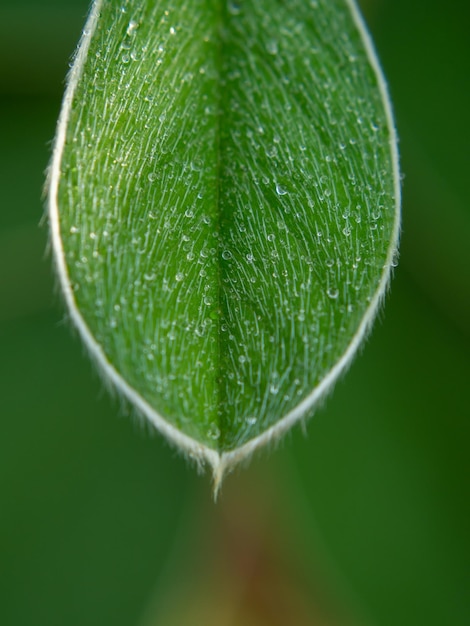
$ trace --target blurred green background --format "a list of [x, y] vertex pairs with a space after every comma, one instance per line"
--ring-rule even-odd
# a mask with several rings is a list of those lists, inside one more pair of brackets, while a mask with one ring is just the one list
[[228, 479], [218, 505], [212, 504], [209, 477], [199, 475], [159, 437], [126, 416], [125, 409], [107, 395], [65, 320], [59, 297], [54, 292], [50, 258], [46, 255], [47, 227], [39, 225], [43, 211], [41, 193], [67, 68], [87, 11], [87, 0], [0, 0], [0, 16], [0, 398], [0, 625], [134, 626], [292, 625], [461, 626], [470, 622], [468, 512], [470, 256], [469, 125], [467, 120], [470, 109], [468, 3], [463, 1], [411, 3], [400, 0], [367, 0], [362, 3], [390, 85], [401, 141], [404, 205], [401, 257], [388, 302], [362, 354], [309, 425], [307, 438], [298, 427], [275, 452], [263, 453]]

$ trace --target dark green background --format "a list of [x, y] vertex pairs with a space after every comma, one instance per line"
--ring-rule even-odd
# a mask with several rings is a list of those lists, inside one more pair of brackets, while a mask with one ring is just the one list
[[[106, 393], [64, 319], [59, 296], [55, 296], [45, 226], [39, 226], [43, 209], [41, 193], [67, 67], [87, 10], [86, 1], [1, 1], [0, 10], [0, 363], [0, 621], [1, 625], [138, 626], [156, 598], [185, 598], [187, 567], [197, 562], [198, 577], [208, 576], [216, 544], [208, 530], [226, 524], [220, 510], [250, 521], [250, 498], [243, 499], [247, 480], [259, 503], [268, 497], [277, 530], [270, 549], [274, 552], [287, 544], [301, 557], [307, 591], [322, 585], [308, 572], [321, 571], [329, 592], [327, 605], [341, 604], [358, 622], [387, 626], [462, 626], [470, 620], [468, 593], [468, 426], [470, 283], [470, 215], [468, 181], [470, 86], [468, 80], [468, 9], [465, 1], [412, 3], [401, 0], [368, 0], [364, 5], [393, 97], [401, 142], [404, 201], [401, 259], [386, 306], [361, 356], [308, 427], [307, 439], [296, 429], [276, 452], [264, 455], [229, 479], [219, 505], [211, 504], [209, 477], [201, 477], [157, 436], [150, 436]], [[261, 522], [261, 534], [271, 528], [271, 517]], [[209, 604], [217, 599], [209, 594], [201, 600]], [[207, 555], [201, 557], [202, 537]]]

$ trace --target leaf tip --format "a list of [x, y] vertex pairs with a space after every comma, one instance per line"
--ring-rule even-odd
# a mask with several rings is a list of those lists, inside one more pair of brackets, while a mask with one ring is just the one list
[[226, 465], [224, 462], [223, 457], [219, 456], [216, 460], [212, 461], [212, 466], [213, 480], [212, 489], [214, 501], [216, 503], [219, 495], [226, 469]]

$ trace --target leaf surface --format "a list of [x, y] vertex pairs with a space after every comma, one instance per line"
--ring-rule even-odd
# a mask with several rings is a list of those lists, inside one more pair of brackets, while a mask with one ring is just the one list
[[387, 282], [397, 242], [399, 192], [395, 136], [386, 92], [373, 51], [354, 4], [347, 0], [226, 2], [219, 1], [99, 0], [93, 5], [69, 80], [58, 129], [50, 177], [50, 217], [57, 267], [71, 316], [108, 380], [165, 434], [196, 457], [210, 461], [219, 477], [223, 470], [306, 415], [350, 361], [373, 318]]

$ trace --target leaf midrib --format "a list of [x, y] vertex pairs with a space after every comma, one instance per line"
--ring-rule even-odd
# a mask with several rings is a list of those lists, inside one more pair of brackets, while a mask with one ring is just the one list
[[[219, 1], [216, 25], [216, 35], [218, 38], [216, 66], [218, 78], [218, 93], [215, 140], [216, 145], [215, 152], [217, 160], [215, 178], [216, 182], [215, 199], [215, 210], [217, 217], [217, 227], [220, 235], [221, 216], [220, 187], [222, 164], [222, 117], [225, 116], [225, 109], [226, 103], [223, 95], [225, 91], [221, 88], [223, 73], [223, 69], [224, 49], [222, 31], [225, 25], [222, 1]], [[217, 394], [217, 412], [216, 419], [219, 431], [219, 437], [217, 443], [217, 450], [223, 449], [224, 440], [222, 403], [221, 400], [221, 392], [222, 386], [220, 382], [223, 375], [221, 358], [222, 348], [222, 334], [221, 327], [223, 318], [222, 313], [222, 252], [223, 246], [219, 240], [218, 251], [217, 278], [217, 301], [218, 313], [216, 335], [217, 355], [216, 354], [217, 362], [216, 368], [217, 376], [216, 384]]]

